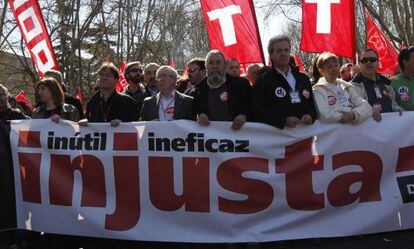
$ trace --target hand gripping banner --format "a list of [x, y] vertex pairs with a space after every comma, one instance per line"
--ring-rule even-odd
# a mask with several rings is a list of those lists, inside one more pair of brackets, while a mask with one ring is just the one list
[[9, 0], [10, 6], [21, 33], [30, 53], [32, 60], [38, 71], [39, 76], [43, 76], [44, 72], [50, 69], [58, 69], [58, 65], [46, 26], [37, 0]]

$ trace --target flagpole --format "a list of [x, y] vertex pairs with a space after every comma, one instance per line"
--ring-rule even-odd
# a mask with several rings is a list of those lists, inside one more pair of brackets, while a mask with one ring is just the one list
[[257, 30], [257, 36], [259, 41], [260, 49], [263, 61], [263, 65], [266, 65], [265, 58], [262, 45], [262, 42], [258, 25], [257, 18], [255, 10], [255, 6], [254, 5], [253, 0], [249, 0], [249, 2], [251, 6], [253, 16], [255, 24], [256, 24]]

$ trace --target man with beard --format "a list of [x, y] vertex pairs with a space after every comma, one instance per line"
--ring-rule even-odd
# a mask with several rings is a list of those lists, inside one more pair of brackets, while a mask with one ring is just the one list
[[145, 97], [149, 97], [156, 96], [159, 91], [157, 87], [156, 73], [160, 66], [161, 65], [159, 65], [155, 63], [148, 63], [144, 69], [144, 74], [143, 76], [144, 80], [144, 84], [146, 92]]
[[272, 63], [272, 68], [266, 71], [257, 81], [253, 89], [253, 107], [254, 119], [259, 122], [265, 123], [276, 127], [282, 129], [287, 126], [292, 128], [299, 124], [311, 125], [316, 118], [316, 112], [313, 101], [313, 97], [311, 85], [309, 77], [295, 69], [289, 65], [291, 50], [291, 41], [289, 37], [285, 35], [280, 35], [270, 39], [268, 47], [269, 56]]
[[243, 125], [245, 123], [250, 112], [251, 102], [251, 87], [248, 81], [244, 78], [231, 76], [226, 73], [226, 61], [223, 53], [218, 50], [211, 50], [206, 57], [206, 63], [207, 77], [204, 79], [192, 90], [190, 95], [194, 97], [194, 109], [197, 116], [197, 122], [203, 126], [208, 126], [211, 121], [231, 121], [233, 130], [239, 130]]
[[138, 107], [138, 113], [142, 112], [141, 111], [142, 105], [145, 98], [145, 88], [141, 82], [142, 82], [143, 75], [142, 74], [143, 72], [141, 64], [139, 61], [135, 61], [127, 64], [124, 75], [126, 80], [129, 84], [125, 90], [124, 93], [135, 99], [137, 103]]

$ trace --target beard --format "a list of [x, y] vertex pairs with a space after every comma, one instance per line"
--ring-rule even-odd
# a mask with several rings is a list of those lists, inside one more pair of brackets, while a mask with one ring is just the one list
[[140, 82], [141, 84], [141, 76], [138, 75], [132, 78], [130, 78], [131, 83], [137, 84], [137, 86]]
[[215, 71], [215, 72], [208, 73], [208, 78], [209, 82], [214, 84], [217, 85], [223, 84], [226, 80], [226, 74], [224, 71], [223, 73]]

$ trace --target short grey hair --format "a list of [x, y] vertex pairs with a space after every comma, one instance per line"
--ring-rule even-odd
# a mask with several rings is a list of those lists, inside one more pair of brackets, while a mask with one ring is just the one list
[[10, 97], [10, 94], [8, 90], [4, 85], [0, 84], [0, 89], [1, 87], [4, 91], [7, 97]]
[[156, 73], [157, 77], [159, 73], [162, 70], [167, 70], [175, 75], [176, 78], [178, 78], [178, 74], [176, 70], [173, 67], [169, 66], [163, 66], [159, 67]]
[[278, 35], [274, 36], [269, 40], [268, 47], [268, 51], [269, 55], [273, 53], [273, 48], [275, 43], [278, 43], [284, 41], [288, 42], [291, 47], [291, 40], [289, 36], [284, 34], [282, 35]]
[[224, 54], [219, 50], [211, 50], [206, 56], [205, 63], [208, 64], [208, 62], [211, 56], [214, 55], [221, 55], [226, 63], [226, 59]]

